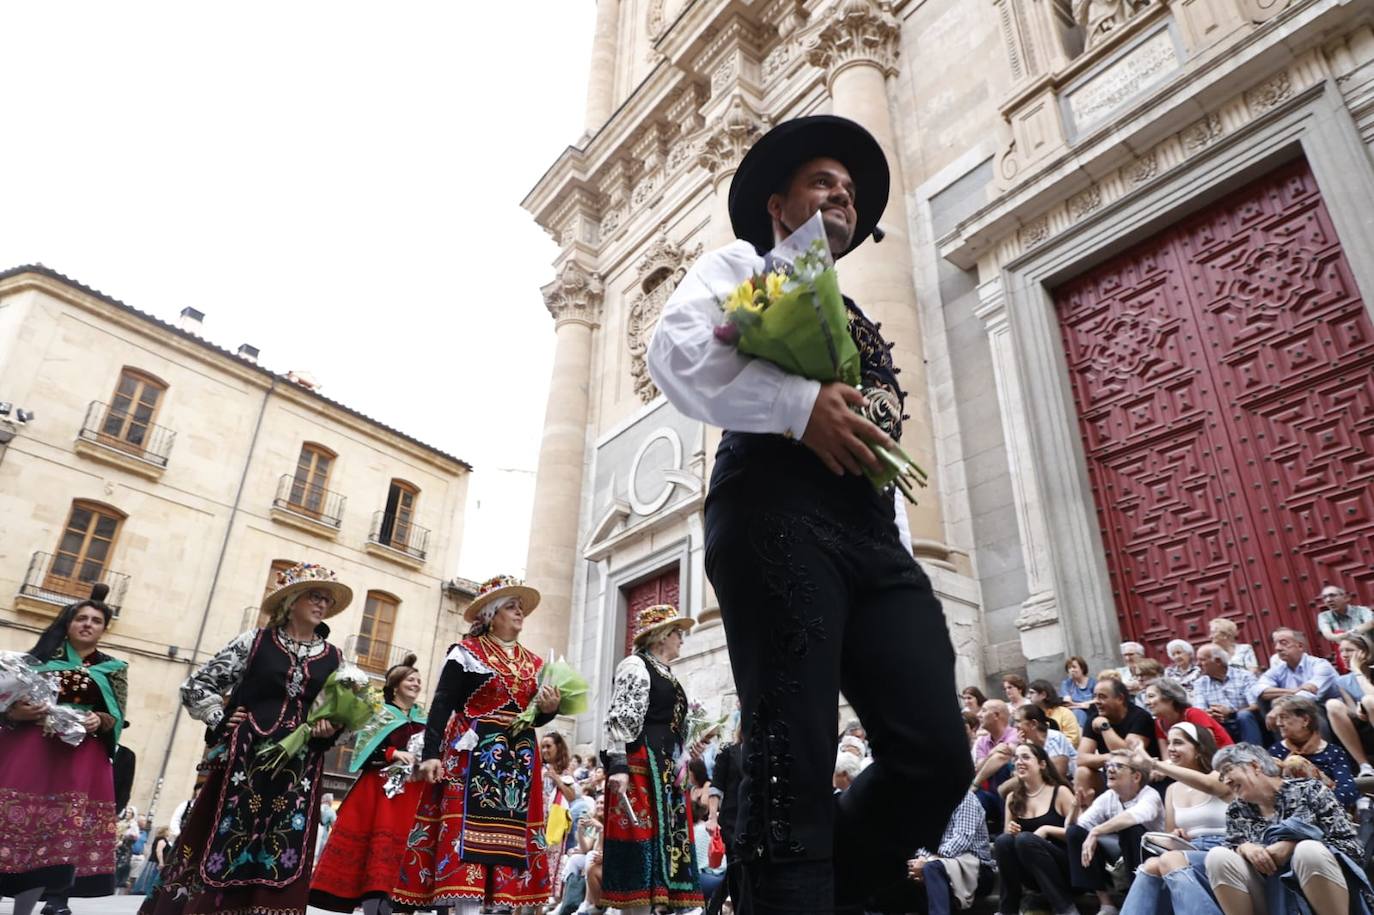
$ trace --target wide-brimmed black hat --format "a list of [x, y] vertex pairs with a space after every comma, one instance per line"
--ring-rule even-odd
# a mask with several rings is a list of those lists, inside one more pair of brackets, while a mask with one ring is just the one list
[[829, 157], [844, 163], [854, 182], [857, 223], [850, 247], [836, 257], [851, 251], [872, 234], [882, 215], [889, 197], [890, 173], [886, 158], [876, 139], [863, 127], [851, 120], [833, 115], [815, 115], [790, 120], [777, 125], [754, 144], [743, 159], [732, 181], [729, 196], [729, 211], [733, 229], [737, 237], [748, 241], [761, 251], [771, 250], [776, 242], [767, 205], [769, 195], [782, 190], [797, 168], [814, 158]]

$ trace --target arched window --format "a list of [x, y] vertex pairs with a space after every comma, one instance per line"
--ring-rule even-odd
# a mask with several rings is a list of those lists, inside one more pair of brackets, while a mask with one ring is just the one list
[[318, 516], [325, 506], [325, 496], [336, 453], [317, 443], [307, 442], [302, 445], [290, 492], [289, 504], [292, 509], [308, 514]]
[[106, 504], [83, 500], [77, 500], [72, 503], [68, 521], [60, 537], [45, 578], [44, 589], [78, 599], [88, 596], [93, 583], [104, 580], [119, 531], [127, 515]]
[[356, 643], [357, 666], [371, 672], [384, 673], [390, 665], [393, 632], [400, 601], [393, 595], [379, 591], [368, 591]]
[[419, 490], [415, 485], [401, 479], [393, 479], [390, 484], [385, 508], [380, 529], [379, 543], [409, 552], [412, 547], [413, 529], [418, 502]]
[[162, 396], [168, 385], [149, 373], [126, 366], [122, 371], [100, 426], [100, 437], [107, 444], [127, 450], [141, 451], [148, 445], [150, 437], [149, 431], [155, 420]]

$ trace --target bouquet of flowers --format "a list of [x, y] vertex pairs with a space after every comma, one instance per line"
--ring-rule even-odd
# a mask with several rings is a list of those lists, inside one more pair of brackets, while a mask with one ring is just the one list
[[58, 704], [58, 688], [52, 681], [37, 669], [40, 662], [28, 654], [16, 652], [0, 652], [0, 714], [8, 711], [14, 704], [25, 701], [42, 707], [47, 711], [42, 723], [44, 736], [54, 736], [73, 747], [79, 746], [88, 735], [84, 724], [85, 713], [78, 709]]
[[[764, 273], [747, 278], [722, 304], [725, 321], [714, 329], [716, 338], [746, 354], [768, 360], [788, 372], [824, 383], [837, 380], [859, 388], [861, 380], [861, 357], [848, 329], [848, 317], [826, 238], [822, 217], [819, 212], [766, 256]], [[915, 488], [927, 486], [927, 474], [899, 446], [891, 449], [872, 443], [867, 443], [882, 464], [882, 470], [865, 472], [878, 490], [895, 484], [909, 501], [916, 503]], [[878, 402], [888, 399], [890, 395], [860, 388], [862, 393]], [[892, 410], [889, 403], [874, 403], [877, 411]]]
[[373, 686], [371, 678], [357, 666], [345, 663], [331, 673], [315, 699], [305, 721], [282, 740], [268, 743], [258, 750], [259, 755], [267, 757], [267, 761], [274, 771], [279, 771], [290, 760], [303, 752], [310, 737], [312, 727], [320, 721], [328, 720], [346, 731], [356, 730], [364, 726], [382, 709], [383, 703], [381, 692]]
[[692, 748], [705, 745], [720, 732], [729, 720], [730, 715], [711, 716], [700, 703], [694, 701], [689, 703], [685, 721], [683, 749], [677, 761], [676, 781], [679, 788], [686, 788], [689, 782], [688, 767], [692, 754]]
[[402, 761], [392, 762], [382, 769], [384, 795], [389, 799], [393, 799], [404, 790], [405, 784], [416, 780], [425, 737], [425, 731], [419, 731], [409, 738], [405, 752], [412, 756], [413, 762], [409, 764]]
[[[589, 687], [585, 679], [561, 657], [554, 661], [551, 654], [550, 660], [543, 665], [537, 679], [539, 687], [550, 685], [560, 690], [560, 702], [557, 714], [566, 715], [575, 715], [586, 711], [589, 707], [588, 698]], [[532, 699], [526, 708], [513, 720], [510, 730], [514, 733], [532, 726], [538, 711], [536, 700]]]

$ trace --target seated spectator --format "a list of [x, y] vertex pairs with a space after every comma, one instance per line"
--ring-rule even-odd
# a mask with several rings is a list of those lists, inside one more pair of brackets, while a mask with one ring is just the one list
[[1137, 672], [1139, 662], [1145, 659], [1145, 649], [1141, 643], [1133, 641], [1120, 643], [1120, 652], [1125, 663], [1123, 666], [1115, 669], [1124, 684], [1134, 693], [1138, 691]]
[[1189, 705], [1187, 693], [1181, 685], [1169, 678], [1161, 678], [1148, 686], [1144, 693], [1149, 709], [1155, 718], [1154, 733], [1159, 749], [1158, 756], [1163, 757], [1168, 730], [1181, 721], [1189, 722], [1200, 728], [1210, 731], [1216, 746], [1227, 746], [1234, 742], [1219, 722], [1205, 712]]
[[841, 737], [838, 748], [840, 752], [845, 752], [853, 754], [860, 760], [861, 770], [866, 768], [873, 762], [868, 755], [868, 747], [864, 740], [856, 736], [847, 734]]
[[1308, 654], [1306, 650], [1306, 637], [1301, 633], [1285, 627], [1273, 632], [1273, 643], [1276, 656], [1271, 666], [1259, 677], [1252, 699], [1266, 703], [1272, 703], [1285, 696], [1301, 693], [1319, 702], [1335, 697], [1337, 673], [1328, 661]]
[[861, 760], [856, 756], [848, 752], [838, 751], [836, 757], [832, 781], [834, 792], [837, 795], [850, 787], [862, 770]]
[[1026, 693], [1032, 704], [1041, 708], [1049, 719], [1055, 722], [1071, 743], [1075, 744], [1082, 738], [1082, 730], [1067, 700], [1061, 698], [1053, 685], [1048, 680], [1041, 679], [1031, 682]]
[[1309, 696], [1299, 694], [1282, 697], [1274, 705], [1275, 720], [1281, 739], [1270, 747], [1271, 754], [1278, 760], [1285, 760], [1291, 753], [1303, 756], [1313, 763], [1335, 783], [1334, 794], [1343, 806], [1353, 808], [1360, 796], [1354, 781], [1355, 771], [1354, 761], [1343, 747], [1325, 740], [1320, 731], [1320, 719], [1317, 705]]
[[976, 899], [990, 892], [996, 880], [996, 875], [984, 810], [971, 790], [955, 809], [936, 850], [918, 849], [907, 863], [906, 879], [894, 887], [880, 889], [869, 904], [873, 909], [886, 912], [925, 912], [931, 915], [947, 915], [956, 909], [969, 909]]
[[1213, 762], [1222, 781], [1234, 790], [1236, 800], [1228, 806], [1226, 844], [1207, 852], [1206, 871], [1212, 889], [1227, 915], [1243, 915], [1274, 910], [1299, 911], [1297, 896], [1318, 915], [1364, 911], [1357, 905], [1374, 906], [1374, 894], [1359, 863], [1363, 852], [1354, 826], [1334, 795], [1314, 779], [1282, 780], [1276, 762], [1259, 748], [1246, 743], [1219, 750]]
[[1201, 675], [1201, 671], [1196, 661], [1194, 649], [1190, 643], [1182, 639], [1173, 639], [1166, 644], [1166, 652], [1172, 662], [1164, 671], [1163, 676], [1176, 681], [1191, 695], [1194, 683]]
[[706, 820], [694, 820], [693, 831], [693, 838], [698, 870], [700, 888], [705, 899], [710, 901], [725, 881], [727, 861], [724, 856], [715, 866], [710, 863], [710, 849], [713, 832]]
[[1095, 790], [1101, 790], [1104, 785], [1101, 775], [1112, 751], [1139, 748], [1153, 754], [1157, 751], [1154, 735], [1154, 723], [1152, 717], [1133, 703], [1129, 691], [1120, 680], [1099, 677], [1094, 694], [1096, 702], [1091, 710], [1090, 732], [1080, 741], [1074, 785], [1089, 785]]
[[990, 699], [982, 707], [980, 734], [975, 742], [973, 752], [975, 771], [973, 782], [977, 794], [994, 826], [1000, 828], [1001, 803], [996, 788], [1009, 777], [1012, 752], [1019, 741], [1018, 731], [1010, 725], [1010, 716], [1007, 704], [1000, 700]]
[[1334, 647], [1338, 647], [1340, 638], [1347, 633], [1369, 635], [1374, 629], [1374, 611], [1370, 607], [1353, 604], [1351, 595], [1337, 585], [1326, 585], [1319, 596], [1326, 609], [1318, 614], [1317, 621], [1318, 628], [1324, 638]]
[[1073, 821], [1076, 808], [1072, 791], [1041, 748], [1023, 743], [1016, 750], [1014, 767], [1018, 788], [1006, 799], [1005, 813], [1006, 831], [995, 841], [994, 854], [1001, 879], [1000, 914], [1015, 915], [1021, 911], [1021, 899], [1025, 887], [1037, 891], [1048, 899], [1055, 915], [1075, 913], [1064, 827]]
[[1148, 767], [1134, 760], [1134, 750], [1116, 750], [1106, 766], [1107, 788], [1066, 832], [1071, 882], [1075, 889], [1095, 892], [1099, 900], [1099, 915], [1118, 915], [1119, 910], [1111, 901], [1107, 865], [1121, 859], [1127, 872], [1133, 877], [1141, 862], [1141, 840], [1145, 833], [1162, 830], [1164, 822], [1163, 805], [1157, 791], [1147, 783], [1150, 775]]
[[1216, 617], [1209, 621], [1209, 640], [1223, 649], [1228, 655], [1230, 665], [1257, 675], [1261, 668], [1252, 645], [1247, 642], [1237, 643], [1239, 631], [1235, 622], [1225, 617]]
[[1002, 686], [1006, 702], [1011, 711], [1030, 702], [1026, 695], [1027, 681], [1022, 677], [1016, 674], [1009, 674], [1003, 677]]
[[1339, 651], [1349, 672], [1337, 678], [1338, 697], [1328, 699], [1326, 705], [1329, 722], [1333, 732], [1358, 765], [1357, 778], [1364, 779], [1374, 776], [1374, 767], [1370, 763], [1366, 742], [1374, 741], [1374, 730], [1371, 726], [1370, 712], [1374, 709], [1374, 669], [1370, 668], [1374, 656], [1374, 649], [1365, 635], [1352, 633], [1341, 637]]
[[987, 700], [985, 695], [977, 686], [967, 686], [961, 692], [961, 698], [964, 709], [977, 715], [981, 712], [982, 707]]
[[1205, 851], [1223, 843], [1230, 792], [1213, 773], [1210, 765], [1216, 749], [1209, 731], [1183, 721], [1168, 731], [1166, 761], [1156, 762], [1138, 750], [1134, 760], [1155, 775], [1174, 779], [1164, 797], [1164, 834], [1146, 834], [1146, 844], [1168, 849], [1182, 839], [1186, 846], [1147, 858], [1139, 869], [1122, 908], [1122, 915], [1161, 915], [1205, 912], [1213, 904], [1206, 888]]
[[1059, 692], [1067, 700], [1077, 719], [1081, 728], [1086, 728], [1088, 724], [1087, 710], [1092, 702], [1092, 696], [1096, 681], [1089, 675], [1087, 661], [1079, 656], [1072, 656], [1065, 663], [1066, 677], [1061, 681]]
[[967, 710], [963, 710], [962, 716], [966, 729], [966, 736], [969, 744], [970, 756], [972, 756], [974, 746], [978, 737], [981, 726], [978, 715]]
[[1263, 727], [1258, 708], [1251, 698], [1257, 679], [1250, 671], [1231, 665], [1231, 658], [1223, 647], [1213, 643], [1205, 643], [1196, 651], [1202, 674], [1194, 684], [1192, 704], [1207, 713], [1223, 727], [1233, 740], [1260, 744], [1264, 743]]
[[1163, 676], [1163, 665], [1154, 659], [1144, 658], [1139, 661], [1136, 666], [1136, 684], [1133, 689], [1136, 706], [1148, 711], [1149, 707], [1144, 694], [1147, 687]]
[[[1068, 784], [1072, 784], [1078, 753], [1063, 732], [1050, 727], [1050, 721], [1041, 708], [1032, 705], [1019, 708], [1015, 714], [1015, 724], [1022, 744], [1028, 743], [1043, 749], [1055, 768]], [[1014, 774], [999, 786], [999, 791], [1004, 797], [1018, 786]]]

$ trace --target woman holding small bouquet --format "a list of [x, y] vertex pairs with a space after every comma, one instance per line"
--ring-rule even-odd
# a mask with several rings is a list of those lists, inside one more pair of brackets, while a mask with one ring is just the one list
[[[40, 636], [29, 654], [41, 663], [35, 670], [55, 683], [56, 708], [23, 699], [11, 705], [0, 719], [0, 853], [0, 897], [13, 897], [15, 915], [28, 915], [45, 892], [81, 897], [108, 896], [114, 893], [117, 818], [112, 761], [123, 727], [127, 688], [127, 663], [100, 652], [99, 644], [113, 613], [104, 602], [109, 587], [97, 583], [89, 599], [68, 605]], [[53, 717], [58, 714], [78, 727], [53, 734]]]
[[366, 915], [392, 911], [389, 898], [401, 866], [409, 831], [414, 822], [423, 784], [413, 778], [419, 759], [417, 743], [423, 740], [426, 715], [417, 701], [422, 691], [422, 680], [414, 653], [386, 671], [383, 690], [385, 705], [357, 735], [350, 770], [363, 772], [346, 795], [312, 877], [310, 904], [316, 908], [351, 913], [360, 905]]
[[602, 898], [628, 915], [645, 915], [657, 907], [686, 908], [703, 905], [693, 838], [693, 827], [680, 760], [686, 749], [699, 756], [701, 746], [686, 747], [689, 704], [684, 690], [669, 667], [679, 657], [685, 633], [691, 629], [695, 621], [681, 617], [672, 605], [658, 605], [641, 610], [636, 619], [633, 653], [618, 665], [606, 719], [603, 759], [608, 775]]
[[508, 576], [498, 576], [483, 583], [464, 617], [473, 624], [467, 638], [451, 648], [443, 667], [427, 723], [419, 775], [426, 781], [392, 898], [411, 908], [452, 905], [454, 915], [477, 912], [482, 905], [501, 907], [541, 906], [550, 900], [550, 879], [544, 834], [544, 800], [535, 728], [549, 722], [560, 709], [560, 691], [554, 685], [538, 685], [542, 660], [518, 643], [524, 620], [539, 604], [539, 592]]
[[[144, 901], [140, 915], [244, 915], [305, 913], [318, 819], [322, 760], [341, 728], [328, 718], [313, 720], [312, 707], [343, 662], [339, 649], [327, 641], [329, 628], [323, 621], [344, 610], [353, 594], [328, 568], [305, 562], [279, 572], [261, 605], [270, 615], [269, 626], [240, 634], [181, 685], [182, 703], [193, 718], [206, 723], [208, 748], [202, 768], [209, 773], [188, 816], [155, 892]], [[281, 753], [282, 746], [295, 745], [299, 735], [306, 737], [299, 752]]]

